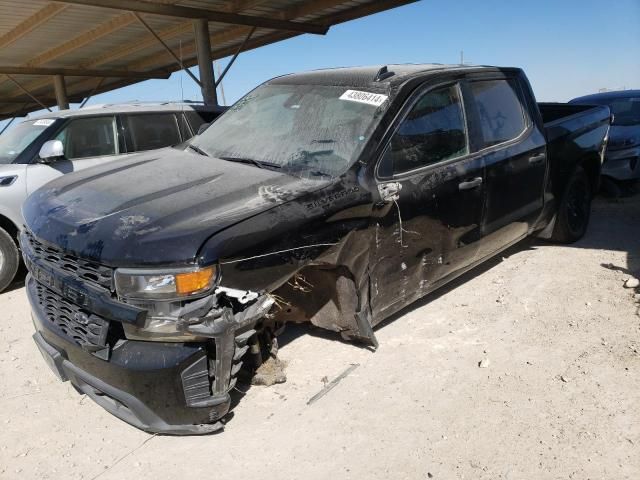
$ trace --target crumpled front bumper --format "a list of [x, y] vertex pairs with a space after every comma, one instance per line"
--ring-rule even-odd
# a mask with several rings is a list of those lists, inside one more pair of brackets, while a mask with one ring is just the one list
[[85, 394], [112, 414], [135, 427], [149, 432], [179, 435], [207, 434], [222, 429], [222, 424], [219, 420], [229, 411], [230, 397], [227, 391], [211, 396], [209, 381], [209, 361], [204, 343], [176, 343], [146, 342], [122, 340], [112, 350], [108, 360], [101, 359], [74, 343], [49, 320], [38, 304], [35, 291], [36, 281], [29, 275], [27, 279], [27, 293], [32, 309], [32, 316], [36, 330], [33, 338], [48, 365], [61, 380], [70, 382], [80, 392]]

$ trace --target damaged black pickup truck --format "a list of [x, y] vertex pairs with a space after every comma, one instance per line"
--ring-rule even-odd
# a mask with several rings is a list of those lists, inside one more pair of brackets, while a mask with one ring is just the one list
[[126, 160], [64, 176], [36, 192], [25, 203], [21, 248], [30, 273], [26, 282], [36, 330], [34, 338], [46, 361], [58, 376], [126, 422], [147, 431], [174, 434], [201, 434], [222, 428], [239, 371], [254, 370], [274, 347], [274, 340], [286, 322], [307, 322], [340, 333], [344, 338], [376, 345], [373, 327], [397, 311], [530, 234], [569, 243], [582, 237], [588, 225], [592, 192], [597, 189], [610, 118], [608, 107], [537, 103], [523, 71], [513, 68], [425, 65], [390, 65], [382, 67], [332, 69], [284, 76], [268, 81], [241, 99], [202, 134], [181, 147], [148, 152]]

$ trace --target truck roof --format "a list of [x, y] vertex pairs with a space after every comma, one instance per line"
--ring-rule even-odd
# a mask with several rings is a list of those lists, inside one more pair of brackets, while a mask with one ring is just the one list
[[577, 102], [584, 103], [590, 101], [597, 101], [610, 100], [624, 98], [629, 98], [640, 97], [640, 90], [621, 90], [619, 91], [615, 91], [603, 92], [579, 97], [572, 99], [571, 102]]
[[71, 109], [44, 113], [26, 118], [25, 121], [41, 119], [51, 119], [89, 116], [121, 113], [143, 113], [185, 111], [189, 110], [196, 111], [224, 111], [225, 107], [221, 107], [207, 106], [201, 103], [181, 102], [129, 102], [131, 103], [107, 104], [94, 105], [78, 109]]
[[306, 72], [290, 74], [272, 79], [267, 83], [274, 84], [311, 84], [358, 87], [367, 87], [378, 91], [384, 84], [384, 88], [401, 83], [410, 78], [430, 73], [445, 71], [503, 71], [507, 70], [512, 71], [520, 69], [491, 66], [478, 66], [429, 63], [431, 64], [394, 64], [335, 68], [314, 70]]

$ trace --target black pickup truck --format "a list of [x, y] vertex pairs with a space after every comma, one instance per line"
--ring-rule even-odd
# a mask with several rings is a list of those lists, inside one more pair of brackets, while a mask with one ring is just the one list
[[22, 207], [26, 223], [20, 241], [29, 274], [26, 284], [36, 330], [34, 338], [46, 361], [62, 380], [67, 380], [117, 417], [146, 431], [176, 434], [208, 433], [222, 428], [238, 373], [257, 368], [276, 345], [277, 334], [287, 322], [307, 322], [339, 333], [345, 338], [377, 345], [373, 328], [396, 311], [531, 234], [567, 243], [579, 239], [587, 229], [592, 193], [597, 189], [610, 118], [607, 106], [537, 104], [524, 73], [516, 68], [427, 65], [392, 65], [324, 70], [284, 76], [266, 82], [241, 99], [201, 135], [181, 147], [148, 152], [126, 160], [64, 176], [34, 193]]

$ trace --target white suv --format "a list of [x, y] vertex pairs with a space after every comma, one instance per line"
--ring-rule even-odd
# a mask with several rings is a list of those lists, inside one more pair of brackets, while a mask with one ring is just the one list
[[22, 204], [29, 194], [58, 176], [121, 158], [129, 154], [178, 144], [191, 138], [223, 112], [223, 107], [214, 108], [190, 103], [159, 103], [147, 104], [108, 105], [54, 112], [25, 120], [0, 136], [0, 293], [12, 282], [18, 269], [20, 260], [17, 241], [17, 235], [23, 223], [21, 211]]

